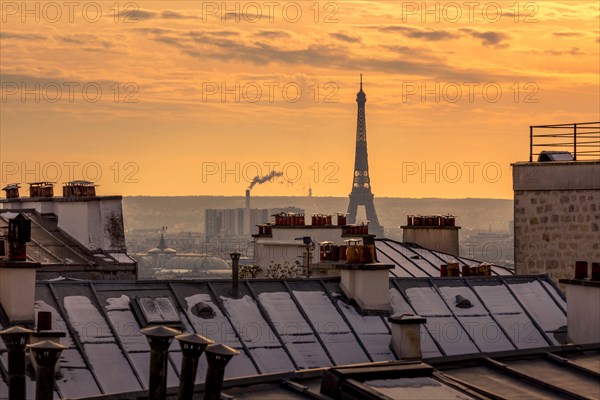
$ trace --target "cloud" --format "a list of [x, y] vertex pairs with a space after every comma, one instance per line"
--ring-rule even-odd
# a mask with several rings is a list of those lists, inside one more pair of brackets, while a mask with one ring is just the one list
[[579, 32], [566, 31], [560, 32], [553, 32], [552, 35], [559, 37], [579, 37], [583, 36], [583, 33]]
[[239, 31], [225, 30], [216, 30], [214, 31], [210, 31], [210, 34], [214, 36], [229, 37], [235, 36], [239, 37], [240, 36], [240, 32]]
[[57, 40], [67, 44], [72, 44], [83, 47], [87, 50], [98, 50], [111, 48], [113, 47], [113, 43], [109, 41], [101, 39], [99, 36], [91, 34], [80, 34], [76, 35], [68, 35], [58, 36]]
[[422, 58], [420, 59], [436, 60], [440, 60], [440, 54], [436, 52], [433, 52], [422, 47], [414, 47], [398, 45], [383, 45], [380, 47], [388, 52], [396, 53], [404, 57], [408, 56]]
[[124, 10], [119, 13], [119, 17], [125, 20], [132, 21], [142, 21], [154, 19], [184, 20], [189, 19], [199, 19], [199, 16], [186, 14], [171, 10], [165, 10], [159, 13], [154, 11], [142, 9], [138, 9], [136, 10]]
[[166, 19], [174, 19], [178, 20], [185, 19], [198, 19], [198, 17], [199, 16], [182, 14], [182, 13], [170, 10], [165, 10], [160, 14], [161, 18]]
[[283, 30], [262, 30], [255, 34], [256, 37], [267, 39], [279, 39], [290, 38], [291, 36], [292, 35], [288, 32]]
[[406, 37], [413, 39], [420, 39], [428, 41], [441, 41], [457, 39], [466, 36], [477, 38], [482, 40], [482, 45], [487, 46], [491, 46], [499, 48], [508, 47], [508, 44], [503, 42], [511, 37], [503, 32], [487, 31], [479, 31], [467, 28], [461, 29], [457, 31], [428, 29], [420, 29], [412, 27], [400, 25], [384, 25], [382, 26], [368, 26], [368, 28], [374, 29], [384, 33], [399, 33]]
[[252, 23], [258, 22], [264, 18], [268, 18], [268, 15], [264, 16], [261, 14], [252, 13], [244, 12], [225, 12], [221, 17], [221, 22], [234, 22], [232, 21], [238, 22], [243, 21], [247, 22]]
[[300, 48], [295, 48], [277, 43], [268, 43], [243, 37], [233, 40], [216, 35], [210, 31], [197, 30], [174, 32], [151, 32], [152, 39], [175, 47], [183, 54], [193, 58], [231, 63], [248, 63], [260, 66], [279, 64], [346, 70], [349, 65], [360, 65], [364, 71], [374, 71], [401, 74], [408, 77], [423, 76], [430, 79], [476, 81], [502, 79], [507, 78], [501, 74], [495, 74], [488, 71], [467, 69], [450, 65], [436, 57], [423, 57], [420, 53], [380, 52], [373, 56], [355, 55], [346, 49], [332, 44], [320, 43], [311, 44]]
[[129, 10], [124, 10], [118, 13], [119, 17], [123, 19], [128, 21], [132, 21], [149, 20], [157, 17], [158, 13], [153, 11], [140, 9], [131, 11]]
[[557, 56], [568, 55], [575, 56], [584, 55], [586, 54], [577, 47], [572, 47], [571, 49], [567, 50], [559, 51], [561, 50], [547, 50], [543, 53], [548, 55]]
[[330, 36], [338, 40], [350, 43], [358, 43], [362, 41], [360, 37], [340, 32], [336, 32], [338, 33], [330, 33]]
[[34, 41], [45, 40], [48, 38], [42, 35], [26, 33], [10, 32], [0, 32], [0, 39], [13, 39], [17, 40]]
[[456, 39], [459, 35], [449, 31], [429, 29], [419, 29], [406, 26], [396, 25], [385, 25], [383, 26], [378, 26], [370, 27], [382, 32], [387, 33], [391, 32], [399, 33], [407, 37], [417, 39], [421, 39], [429, 41], [438, 41]]
[[498, 48], [508, 47], [508, 44], [502, 42], [509, 39], [509, 35], [501, 32], [489, 31], [479, 31], [471, 29], [465, 28], [464, 29], [460, 29], [460, 31], [466, 33], [471, 36], [482, 40], [482, 45], [487, 46], [492, 46]]

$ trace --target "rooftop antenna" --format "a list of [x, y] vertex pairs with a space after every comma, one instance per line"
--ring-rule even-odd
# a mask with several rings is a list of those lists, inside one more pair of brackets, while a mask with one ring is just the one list
[[363, 74], [360, 74], [360, 91], [362, 91], [362, 78]]

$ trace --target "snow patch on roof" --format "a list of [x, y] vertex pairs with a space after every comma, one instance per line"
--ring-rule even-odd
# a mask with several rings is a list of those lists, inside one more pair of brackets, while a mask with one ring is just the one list
[[121, 296], [117, 298], [109, 298], [105, 301], [109, 304], [104, 308], [108, 311], [113, 310], [129, 310], [130, 306], [130, 300], [128, 296], [124, 295]]

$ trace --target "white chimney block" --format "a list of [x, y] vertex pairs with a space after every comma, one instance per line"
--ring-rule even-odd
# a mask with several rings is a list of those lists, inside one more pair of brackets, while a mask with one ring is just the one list
[[2, 261], [0, 264], [0, 302], [11, 324], [19, 322], [35, 322], [35, 317], [34, 306], [35, 298], [36, 270], [41, 265], [38, 263], [13, 261]]
[[576, 344], [600, 343], [600, 313], [598, 310], [598, 304], [600, 304], [600, 281], [595, 280], [569, 279], [561, 279], [559, 282], [566, 285], [567, 313], [567, 333], [569, 338]]
[[407, 315], [405, 314], [400, 316], [393, 316], [388, 319], [392, 326], [391, 346], [396, 354], [401, 360], [408, 359], [422, 359], [421, 344], [421, 325], [426, 323], [426, 319], [422, 317], [414, 315]]
[[389, 313], [391, 309], [389, 297], [389, 269], [393, 268], [393, 265], [380, 263], [372, 263], [368, 264], [337, 264], [336, 268], [341, 270], [341, 281], [340, 285], [346, 296], [357, 304], [363, 313]]

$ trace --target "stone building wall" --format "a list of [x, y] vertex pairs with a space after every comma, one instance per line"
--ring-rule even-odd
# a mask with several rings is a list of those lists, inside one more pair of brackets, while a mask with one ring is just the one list
[[600, 262], [600, 163], [583, 163], [556, 164], [530, 163], [513, 165], [514, 189], [515, 268], [517, 274], [548, 274], [557, 284], [559, 279], [573, 278], [575, 261]]

